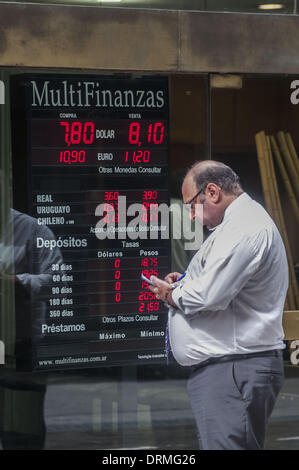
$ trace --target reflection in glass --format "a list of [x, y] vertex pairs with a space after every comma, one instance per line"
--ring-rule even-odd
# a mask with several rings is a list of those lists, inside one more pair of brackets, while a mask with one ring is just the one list
[[[31, 355], [34, 351], [34, 345], [41, 336], [41, 325], [45, 321], [47, 307], [45, 297], [51, 289], [52, 283], [51, 267], [53, 263], [61, 267], [62, 257], [59, 249], [48, 250], [44, 249], [37, 250], [34, 245], [37, 235], [53, 239], [55, 235], [45, 226], [39, 226], [34, 218], [12, 209], [8, 209], [1, 219], [0, 242], [0, 249], [1, 257], [0, 262], [1, 282], [5, 281], [8, 288], [13, 288], [15, 292], [15, 310], [16, 322], [15, 351], [11, 351], [12, 355], [16, 352], [17, 368], [9, 359], [5, 367], [0, 369], [0, 433], [3, 449], [42, 449], [45, 443], [46, 429], [44, 419], [44, 400], [46, 391], [47, 375], [27, 372], [19, 372], [18, 369], [30, 366]], [[0, 185], [2, 190], [4, 183], [4, 173], [0, 170]], [[2, 312], [3, 316], [7, 316], [7, 312]]]

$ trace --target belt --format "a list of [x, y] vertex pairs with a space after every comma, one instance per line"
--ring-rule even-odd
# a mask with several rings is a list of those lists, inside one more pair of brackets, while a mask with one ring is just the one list
[[279, 349], [274, 349], [276, 350], [270, 350], [244, 354], [236, 354], [228, 355], [217, 357], [210, 358], [198, 364], [191, 366], [191, 370], [194, 371], [198, 370], [198, 369], [206, 366], [212, 364], [231, 361], [232, 360], [241, 360], [248, 359], [254, 357], [262, 357], [269, 356], [282, 357], [283, 355], [283, 350]]

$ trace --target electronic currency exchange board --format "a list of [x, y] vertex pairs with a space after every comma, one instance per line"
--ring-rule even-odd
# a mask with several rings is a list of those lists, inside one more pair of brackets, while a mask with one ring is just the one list
[[[119, 78], [105, 76], [49, 75], [16, 75], [11, 81], [12, 103], [14, 181], [15, 209], [34, 218], [30, 223], [36, 224], [31, 246], [31, 271], [37, 276], [44, 275], [48, 282], [31, 299], [30, 328], [23, 317], [20, 328], [20, 344], [30, 344], [30, 351], [22, 349], [22, 357], [29, 357], [30, 367], [39, 370], [48, 370], [148, 363], [164, 363], [165, 328], [167, 312], [163, 304], [159, 303], [141, 278], [141, 272], [147, 276], [156, 275], [163, 278], [170, 270], [170, 241], [161, 237], [163, 229], [159, 219], [158, 204], [169, 203], [168, 180], [168, 83], [165, 77]], [[147, 237], [130, 237], [127, 228], [118, 230], [120, 217], [124, 216], [124, 206], [119, 204], [126, 197], [126, 206], [140, 203], [142, 210], [140, 215], [146, 226]], [[102, 236], [108, 226], [110, 231], [110, 238]], [[133, 220], [132, 215], [127, 217], [125, 227]], [[154, 230], [159, 234], [153, 239], [149, 236]], [[22, 334], [31, 338], [22, 342]]]

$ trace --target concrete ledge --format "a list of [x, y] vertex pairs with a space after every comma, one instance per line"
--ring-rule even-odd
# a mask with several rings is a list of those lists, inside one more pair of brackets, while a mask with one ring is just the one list
[[180, 66], [181, 70], [189, 70], [194, 72], [205, 71], [240, 73], [299, 73], [299, 56], [298, 52], [299, 36], [299, 17], [290, 15], [239, 14], [217, 13], [183, 12], [181, 18], [181, 57]]
[[66, 68], [115, 71], [190, 72], [274, 73], [293, 74], [299, 73], [299, 17], [295, 15], [278, 15], [192, 12], [188, 11], [108, 8], [88, 6], [33, 4], [0, 2], [0, 66], [48, 68]]
[[173, 11], [149, 11], [112, 8], [74, 6], [64, 5], [50, 5], [11, 3], [0, 3], [0, 65], [28, 67], [53, 67], [116, 70], [164, 70], [169, 71], [177, 69], [178, 32], [177, 25], [178, 13]]

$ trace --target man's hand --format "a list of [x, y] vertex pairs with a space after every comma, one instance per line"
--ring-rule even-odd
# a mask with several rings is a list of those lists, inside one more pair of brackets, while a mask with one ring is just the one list
[[14, 275], [3, 273], [5, 272], [0, 272], [0, 279], [3, 280], [7, 280], [15, 282], [19, 282], [18, 278]]
[[169, 283], [159, 279], [155, 276], [151, 276], [150, 279], [154, 284], [155, 285], [149, 285], [149, 289], [155, 294], [157, 299], [164, 301], [166, 295], [170, 289], [171, 287]]
[[15, 288], [16, 295], [28, 297], [30, 294], [16, 275], [8, 274], [7, 274], [4, 272], [0, 272], [0, 281], [8, 281], [14, 284], [14, 290]]
[[149, 289], [155, 294], [157, 299], [160, 300], [164, 301], [166, 300], [166, 296], [168, 295], [167, 300], [168, 300], [169, 304], [175, 307], [176, 307], [171, 298], [171, 294], [167, 295], [172, 289], [171, 283], [166, 282], [157, 278], [158, 277], [152, 276], [151, 275], [150, 280], [155, 284], [153, 285], [149, 285]]
[[175, 272], [171, 272], [173, 273], [169, 273], [164, 279], [167, 283], [172, 284], [176, 282], [182, 275], [181, 273]]

